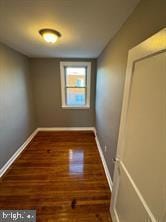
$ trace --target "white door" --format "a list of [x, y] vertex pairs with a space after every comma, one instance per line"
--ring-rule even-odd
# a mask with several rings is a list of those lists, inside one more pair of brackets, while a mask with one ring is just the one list
[[126, 222], [166, 222], [166, 29], [164, 29], [129, 51], [123, 104], [117, 155], [115, 167], [113, 190], [111, 210], [113, 221]]

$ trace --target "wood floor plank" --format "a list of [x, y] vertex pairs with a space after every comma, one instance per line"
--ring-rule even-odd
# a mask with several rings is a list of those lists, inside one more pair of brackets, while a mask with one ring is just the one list
[[2, 179], [0, 183], [0, 209], [37, 209], [37, 221], [40, 222], [93, 222], [98, 221], [111, 222], [109, 210], [111, 195], [104, 171], [97, 148], [93, 132], [88, 131], [82, 132], [64, 132], [39, 132], [11, 167], [8, 172]]

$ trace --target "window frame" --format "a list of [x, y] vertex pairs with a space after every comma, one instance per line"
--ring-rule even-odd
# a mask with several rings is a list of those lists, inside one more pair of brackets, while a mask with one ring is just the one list
[[[61, 61], [60, 64], [61, 88], [61, 102], [62, 108], [73, 109], [89, 109], [90, 107], [90, 97], [91, 73], [91, 62], [87, 62], [67, 61]], [[86, 67], [86, 87], [74, 87], [77, 88], [85, 88], [85, 95], [86, 101], [85, 105], [67, 105], [66, 99], [67, 101], [67, 96], [66, 87], [67, 89], [66, 81], [66, 77], [65, 68], [67, 67]]]

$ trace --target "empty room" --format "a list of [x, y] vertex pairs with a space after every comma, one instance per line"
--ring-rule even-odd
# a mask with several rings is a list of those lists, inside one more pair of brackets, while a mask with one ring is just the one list
[[140, 222], [166, 222], [166, 50], [166, 0], [0, 0], [0, 222]]

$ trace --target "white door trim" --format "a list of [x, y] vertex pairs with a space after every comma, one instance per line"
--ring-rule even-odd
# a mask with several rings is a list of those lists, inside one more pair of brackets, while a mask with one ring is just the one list
[[121, 169], [123, 169], [123, 170], [127, 176], [138, 197], [146, 211], [151, 220], [151, 222], [157, 222], [157, 221], [154, 216], [145, 200], [142, 195], [140, 191], [136, 185], [134, 181], [128, 171], [123, 162], [120, 161]]
[[166, 27], [159, 32], [151, 37], [144, 41], [140, 44], [133, 48], [129, 50], [128, 56], [128, 60], [126, 72], [126, 77], [124, 89], [124, 93], [123, 100], [121, 116], [120, 126], [118, 143], [117, 150], [117, 155], [119, 158], [120, 154], [122, 158], [123, 154], [123, 148], [125, 128], [126, 123], [127, 113], [128, 104], [130, 96], [130, 89], [133, 73], [133, 63], [134, 63], [139, 60], [161, 51], [161, 52], [166, 49]]
[[[166, 50], [166, 28], [164, 28], [156, 34], [151, 37], [143, 42], [137, 46], [129, 50], [128, 56], [128, 60], [126, 72], [126, 78], [125, 83], [123, 100], [122, 109], [121, 119], [120, 126], [118, 143], [117, 150], [117, 157], [120, 161], [120, 164], [122, 171], [123, 169], [133, 187], [144, 207], [146, 211], [151, 219], [152, 222], [156, 222], [157, 221], [154, 216], [136, 185], [130, 175], [123, 163], [124, 142], [125, 140], [125, 130], [127, 118], [129, 100], [133, 73], [133, 65], [135, 62], [147, 57], [154, 55], [163, 51]], [[113, 215], [113, 218], [117, 218], [116, 212], [113, 208], [116, 202], [116, 195], [111, 195], [113, 196], [111, 207], [111, 211]], [[117, 176], [114, 171], [114, 181], [118, 180], [116, 179]], [[116, 190], [113, 185], [113, 194]]]
[[113, 222], [120, 222], [118, 215], [116, 211], [117, 210], [115, 210], [111, 208], [110, 210], [111, 216]]

